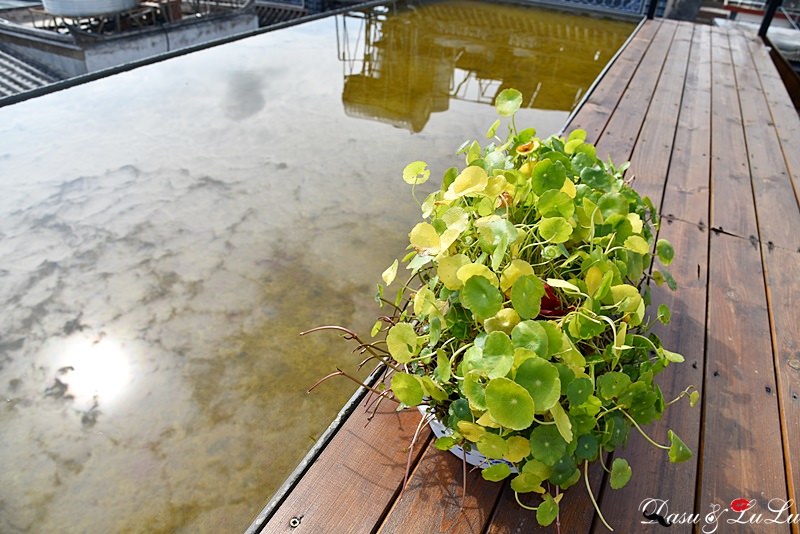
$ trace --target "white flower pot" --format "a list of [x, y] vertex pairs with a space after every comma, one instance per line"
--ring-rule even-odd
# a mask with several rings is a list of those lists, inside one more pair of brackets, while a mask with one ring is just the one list
[[[475, 448], [467, 452], [458, 444], [448, 450], [460, 459], [465, 458], [467, 463], [475, 467], [484, 468], [500, 463], [506, 463], [510, 468], [512, 473], [518, 473], [517, 469], [512, 463], [505, 460], [489, 459]], [[426, 418], [433, 433], [438, 438], [452, 435], [452, 430], [441, 423], [432, 413], [428, 411], [429, 407], [426, 405], [419, 405], [417, 407], [422, 416]]]

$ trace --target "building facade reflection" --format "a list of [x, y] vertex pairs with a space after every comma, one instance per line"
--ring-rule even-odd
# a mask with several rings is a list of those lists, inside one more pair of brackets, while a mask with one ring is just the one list
[[492, 104], [496, 95], [507, 86], [520, 89], [525, 97], [524, 107], [547, 110], [570, 111], [578, 102], [605, 65], [630, 33], [630, 23], [587, 15], [571, 15], [532, 7], [521, 16], [519, 9], [501, 5], [471, 2], [450, 2], [417, 5], [405, 3], [337, 16], [338, 56], [344, 67], [343, 104], [347, 115], [385, 122], [415, 132], [422, 131], [431, 114], [447, 110], [451, 99]]

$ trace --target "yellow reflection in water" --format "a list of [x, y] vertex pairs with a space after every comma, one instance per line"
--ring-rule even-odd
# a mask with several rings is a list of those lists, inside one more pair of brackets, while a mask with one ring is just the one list
[[473, 2], [445, 2], [403, 9], [392, 17], [381, 7], [368, 12], [343, 15], [337, 20], [340, 60], [344, 63], [345, 77], [342, 99], [348, 115], [382, 121], [415, 132], [421, 132], [432, 113], [446, 111], [452, 99], [491, 104], [502, 89], [512, 87], [521, 91], [525, 98], [524, 107], [545, 110], [569, 111], [574, 108], [598, 74], [631, 32], [632, 25], [626, 22], [535, 8], [523, 10], [515, 6]]

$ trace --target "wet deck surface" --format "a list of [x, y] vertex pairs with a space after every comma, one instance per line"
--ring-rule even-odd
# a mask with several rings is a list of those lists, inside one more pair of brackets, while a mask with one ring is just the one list
[[[691, 461], [669, 465], [665, 452], [655, 449], [634, 431], [622, 455], [630, 461], [634, 477], [623, 490], [609, 490], [602, 468], [589, 471], [602, 511], [617, 532], [665, 532], [660, 524], [643, 525], [642, 499], [667, 500], [661, 514], [699, 514], [696, 525], [674, 524], [669, 533], [718, 526], [717, 532], [799, 532], [787, 516], [797, 508], [771, 513], [784, 502], [797, 501], [800, 482], [800, 317], [800, 212], [797, 193], [800, 165], [800, 120], [763, 45], [754, 34], [658, 19], [644, 23], [566, 129], [585, 128], [601, 154], [608, 154], [615, 163], [631, 160], [635, 187], [662, 208], [661, 236], [672, 241], [678, 254], [670, 268], [680, 287], [676, 293], [654, 287], [654, 305], [665, 301], [672, 309], [672, 323], [659, 330], [664, 345], [685, 355], [686, 363], [669, 367], [659, 378], [666, 399], [672, 398], [688, 384], [696, 384], [703, 398], [693, 410], [684, 403], [648, 429], [650, 435], [665, 443], [667, 428], [673, 428], [695, 453]], [[534, 513], [519, 508], [508, 485], [484, 482], [477, 471], [468, 474], [467, 494], [462, 506], [462, 464], [455, 456], [434, 449], [426, 432], [413, 454], [409, 482], [401, 495], [409, 443], [420, 418], [416, 411], [398, 414], [388, 407], [367, 425], [364, 409], [356, 409], [284, 499], [264, 519], [263, 533], [348, 532], [468, 533], [557, 532], [557, 526], [538, 527]], [[582, 482], [565, 494], [560, 519], [560, 532], [606, 531], [596, 516]], [[741, 497], [758, 501], [753, 509], [740, 515], [729, 509], [731, 501]], [[731, 524], [728, 520], [750, 521], [751, 525]], [[707, 517], [718, 506], [722, 515]]]

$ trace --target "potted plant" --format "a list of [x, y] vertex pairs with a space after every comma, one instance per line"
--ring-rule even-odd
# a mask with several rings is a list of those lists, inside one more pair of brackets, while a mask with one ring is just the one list
[[[606, 526], [588, 484], [588, 464], [623, 446], [633, 428], [676, 462], [688, 459], [692, 453], [671, 430], [667, 446], [649, 438], [642, 428], [660, 417], [668, 404], [654, 378], [671, 363], [683, 362], [682, 356], [665, 348], [650, 328], [647, 312], [649, 281], [675, 286], [671, 275], [652, 266], [654, 258], [668, 266], [675, 253], [670, 243], [655, 237], [659, 219], [650, 200], [642, 197], [622, 178], [627, 165], [617, 167], [601, 161], [581, 130], [540, 140], [532, 128], [518, 130], [513, 119], [523, 100], [520, 92], [509, 88], [498, 95], [495, 108], [507, 122], [507, 135], [499, 138], [500, 118], [488, 129], [486, 146], [470, 140], [457, 151], [465, 157], [466, 167], [445, 170], [441, 187], [421, 202], [422, 220], [409, 231], [409, 252], [402, 260], [410, 274], [391, 302], [379, 285], [378, 300], [391, 311], [379, 319], [372, 331], [379, 341], [364, 344], [354, 333], [342, 328], [386, 368], [384, 388], [373, 388], [381, 397], [395, 399], [401, 408], [418, 407], [435, 428], [437, 448], [470, 455], [488, 481], [508, 479], [516, 494], [534, 492], [542, 496], [536, 511], [538, 523], [548, 525], [557, 517], [563, 490], [584, 478], [595, 508]], [[632, 475], [628, 462], [617, 455], [609, 470], [611, 488], [623, 487]], [[418, 160], [404, 168], [403, 179], [414, 189], [430, 177], [426, 163]], [[397, 260], [381, 275], [387, 287], [395, 282], [400, 264]], [[669, 308], [659, 305], [655, 320], [669, 323]], [[690, 386], [678, 398], [688, 396], [693, 406], [700, 395]]]

